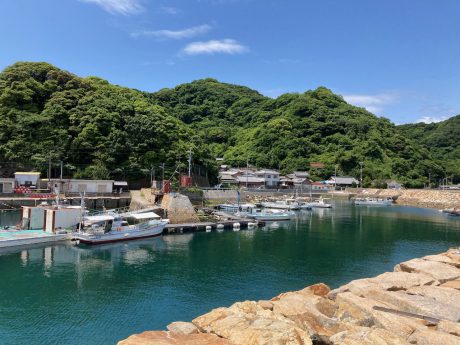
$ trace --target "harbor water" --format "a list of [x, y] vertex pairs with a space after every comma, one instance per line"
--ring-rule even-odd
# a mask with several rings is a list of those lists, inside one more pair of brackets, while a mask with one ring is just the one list
[[[335, 288], [353, 279], [374, 276], [392, 269], [397, 263], [413, 258], [445, 251], [450, 247], [460, 246], [460, 217], [450, 217], [434, 210], [397, 206], [388, 207], [354, 206], [345, 201], [337, 201], [332, 209], [315, 209], [311, 211], [299, 211], [294, 221], [269, 224], [262, 229], [171, 235], [158, 238], [91, 247], [76, 247], [69, 243], [25, 248], [11, 248], [0, 252], [0, 344], [113, 344], [129, 335], [147, 330], [163, 330], [168, 323], [179, 320], [188, 321], [217, 307], [229, 305], [236, 301], [268, 299], [282, 292], [299, 289], [321, 281]], [[0, 226], [18, 223], [18, 213], [0, 213]]]

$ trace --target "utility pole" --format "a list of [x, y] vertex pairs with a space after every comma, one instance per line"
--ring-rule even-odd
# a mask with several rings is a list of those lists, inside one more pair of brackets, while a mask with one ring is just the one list
[[49, 159], [48, 175], [48, 180], [49, 188], [51, 188], [51, 156], [50, 154]]
[[62, 184], [63, 174], [63, 162], [61, 159], [60, 164], [60, 180]]
[[247, 167], [246, 174], [246, 190], [248, 187], [248, 181], [249, 165], [249, 158], [247, 158], [247, 162], [246, 169]]
[[192, 156], [192, 150], [190, 147], [189, 151], [188, 166], [188, 176], [191, 177], [191, 172]]
[[429, 179], [428, 188], [431, 189], [431, 171], [429, 174]]
[[151, 188], [153, 187], [153, 181], [155, 177], [155, 169], [152, 165], [150, 171]]
[[336, 189], [337, 185], [336, 179], [337, 177], [337, 167], [338, 167], [336, 163], [335, 167], [334, 180], [334, 190]]
[[162, 167], [162, 179], [164, 182], [164, 176], [165, 178], [164, 174], [165, 176], [165, 163], [162, 163], [160, 167], [161, 169]]
[[360, 187], [363, 188], [363, 166], [364, 162], [362, 160], [360, 163], [361, 168], [360, 175]]

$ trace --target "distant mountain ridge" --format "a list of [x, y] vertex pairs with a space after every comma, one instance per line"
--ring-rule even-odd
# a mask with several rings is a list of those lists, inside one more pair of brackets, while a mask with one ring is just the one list
[[[359, 176], [361, 161], [365, 185], [382, 185], [386, 179], [396, 179], [408, 186], [422, 186], [428, 182], [428, 175], [441, 177], [451, 166], [439, 153], [429, 149], [413, 135], [419, 127], [396, 126], [386, 119], [375, 116], [364, 109], [350, 105], [340, 96], [323, 87], [301, 93], [284, 94], [275, 99], [268, 98], [249, 88], [220, 82], [211, 78], [199, 80], [151, 93], [116, 86], [96, 77], [81, 78], [46, 63], [19, 62], [5, 69], [0, 75], [0, 164], [25, 164], [45, 171], [49, 156], [65, 162], [67, 172], [75, 176], [86, 177], [136, 178], [148, 175], [150, 171], [165, 162], [168, 173], [172, 173], [178, 161], [185, 165], [186, 152], [192, 145], [194, 162], [207, 168], [211, 176], [216, 177], [215, 157], [224, 157], [226, 163], [236, 166], [244, 166], [248, 160], [251, 165], [279, 169], [283, 172], [310, 169], [310, 162], [323, 162], [327, 166], [323, 169], [311, 169], [316, 178], [326, 178], [335, 173]], [[453, 145], [442, 151], [454, 160], [458, 146]], [[454, 173], [459, 178], [458, 168]]]

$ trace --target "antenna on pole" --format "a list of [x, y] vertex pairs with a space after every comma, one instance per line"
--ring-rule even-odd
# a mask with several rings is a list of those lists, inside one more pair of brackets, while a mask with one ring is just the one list
[[188, 166], [188, 176], [191, 177], [191, 171], [192, 155], [192, 150], [190, 147], [189, 151]]

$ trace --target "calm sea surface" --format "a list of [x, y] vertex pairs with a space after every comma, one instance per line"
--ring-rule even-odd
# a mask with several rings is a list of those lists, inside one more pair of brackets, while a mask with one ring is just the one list
[[[178, 320], [188, 321], [216, 307], [229, 305], [236, 301], [266, 299], [285, 291], [299, 289], [317, 282], [325, 282], [334, 288], [353, 279], [373, 276], [392, 269], [395, 264], [411, 258], [446, 251], [450, 246], [460, 246], [460, 219], [446, 216], [437, 211], [399, 206], [381, 207], [352, 206], [347, 202], [337, 201], [335, 208], [300, 212], [294, 221], [260, 229], [176, 235], [160, 238], [94, 247], [77, 247], [67, 244], [0, 251], [0, 344], [113, 344], [129, 335], [147, 330], [162, 329], [170, 322]], [[0, 224], [15, 224], [18, 220], [18, 214], [4, 213], [0, 215]]]

